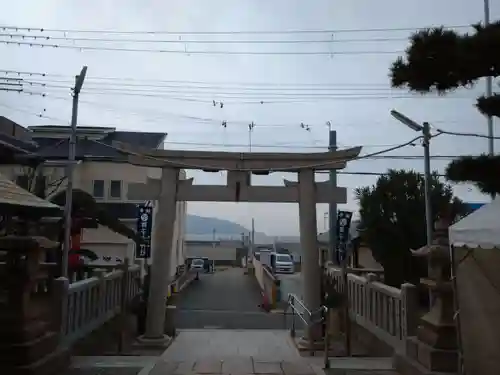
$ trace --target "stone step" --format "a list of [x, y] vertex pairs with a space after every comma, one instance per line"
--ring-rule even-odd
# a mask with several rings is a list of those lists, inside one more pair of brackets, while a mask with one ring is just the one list
[[157, 361], [159, 357], [157, 356], [73, 356], [71, 362], [71, 367], [80, 369], [91, 368], [142, 368], [151, 365]]
[[[358, 357], [360, 358], [352, 357], [337, 357], [329, 359], [329, 368], [332, 370], [351, 370], [374, 371], [393, 371], [394, 369], [392, 357]], [[318, 357], [311, 357], [306, 360], [316, 367], [324, 367], [323, 359]]]

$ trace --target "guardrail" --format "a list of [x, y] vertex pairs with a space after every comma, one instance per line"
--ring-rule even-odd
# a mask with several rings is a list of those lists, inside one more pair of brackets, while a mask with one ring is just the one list
[[[412, 284], [404, 283], [400, 289], [389, 286], [378, 281], [376, 274], [370, 273], [365, 277], [348, 273], [347, 278], [349, 313], [351, 319], [380, 339], [396, 349], [404, 348], [404, 342], [407, 337], [414, 334], [417, 326], [418, 314], [418, 296], [416, 287]], [[336, 291], [343, 292], [346, 287], [342, 281], [342, 272], [339, 268], [330, 267], [325, 271], [329, 277], [333, 278]]]
[[262, 292], [268, 300], [271, 308], [275, 308], [278, 301], [279, 303], [279, 281], [272, 273], [269, 269], [262, 264], [259, 260], [254, 257], [252, 261], [253, 265], [254, 271], [255, 276], [260, 286]]
[[129, 266], [127, 260], [121, 269], [108, 272], [104, 270], [95, 270], [92, 277], [79, 281], [70, 284], [66, 278], [59, 278], [54, 281], [54, 295], [56, 306], [60, 306], [59, 315], [54, 319], [55, 329], [60, 330], [62, 344], [68, 346], [87, 335], [120, 313], [126, 310], [130, 302], [139, 293], [139, 284], [137, 280], [140, 276], [140, 268], [137, 264]]

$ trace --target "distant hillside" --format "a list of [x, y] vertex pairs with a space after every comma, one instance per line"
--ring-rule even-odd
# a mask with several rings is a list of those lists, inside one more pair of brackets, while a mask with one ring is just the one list
[[214, 229], [216, 233], [223, 234], [228, 234], [241, 235], [241, 233], [248, 233], [250, 230], [241, 225], [228, 220], [210, 217], [205, 217], [194, 215], [187, 215], [186, 228], [186, 233], [189, 234], [201, 235], [204, 234], [212, 234]]

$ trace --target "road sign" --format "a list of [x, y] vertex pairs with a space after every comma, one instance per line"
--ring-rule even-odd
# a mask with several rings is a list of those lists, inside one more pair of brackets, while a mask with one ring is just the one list
[[147, 259], [151, 257], [151, 245], [152, 223], [153, 218], [152, 215], [152, 207], [146, 203], [147, 204], [138, 205], [137, 222], [137, 232], [142, 242], [136, 245], [136, 252], [135, 257], [141, 259]]

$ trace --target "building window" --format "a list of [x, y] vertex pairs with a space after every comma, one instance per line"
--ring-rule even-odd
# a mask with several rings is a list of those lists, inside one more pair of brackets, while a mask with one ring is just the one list
[[93, 183], [93, 196], [96, 198], [104, 198], [104, 180], [94, 180]]
[[110, 198], [120, 199], [122, 195], [121, 189], [122, 187], [122, 181], [120, 180], [111, 180], [110, 185], [110, 190], [109, 192]]

